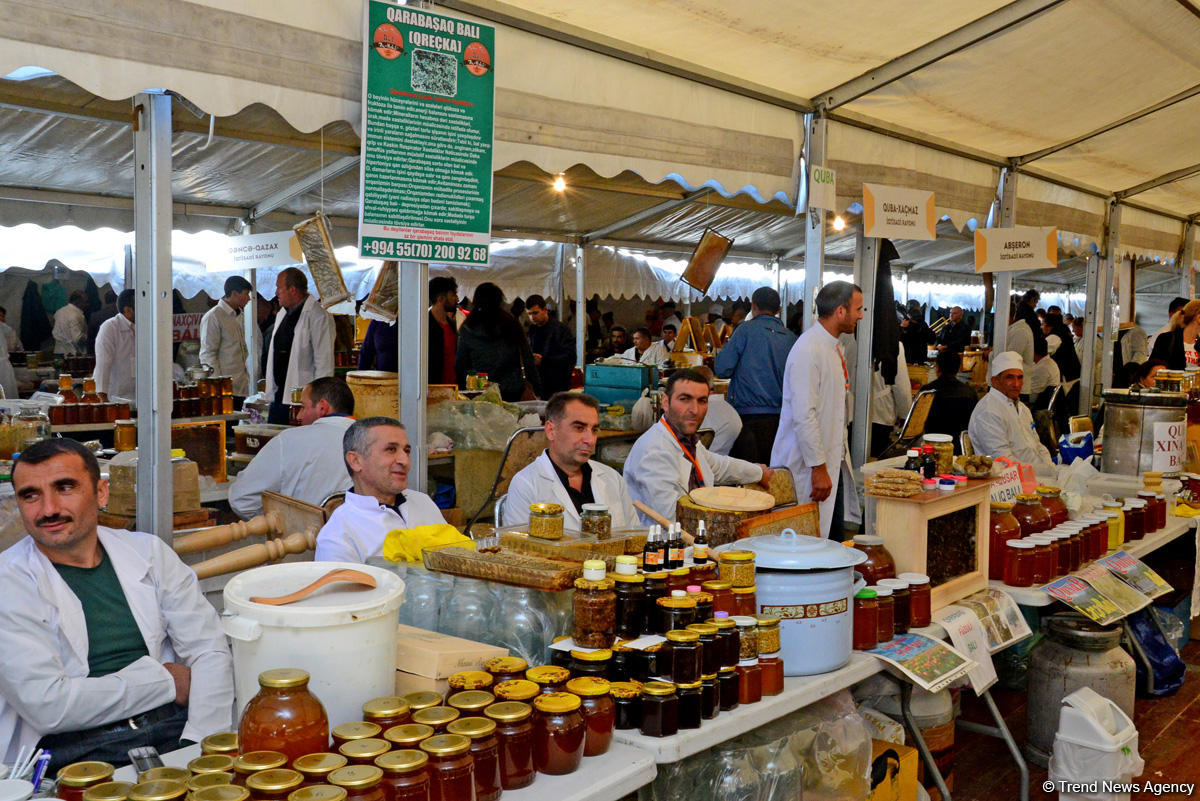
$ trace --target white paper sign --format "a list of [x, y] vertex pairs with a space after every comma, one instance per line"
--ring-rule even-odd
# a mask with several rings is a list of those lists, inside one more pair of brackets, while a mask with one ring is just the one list
[[209, 272], [218, 272], [297, 265], [303, 263], [303, 257], [293, 231], [287, 231], [246, 235], [228, 238], [225, 247], [207, 266]]
[[985, 633], [975, 613], [963, 607], [951, 605], [940, 609], [936, 618], [947, 632], [955, 649], [965, 656], [977, 663], [967, 674], [976, 693], [981, 694], [997, 681], [997, 676], [989, 650]]
[[830, 168], [819, 165], [813, 165], [810, 171], [808, 204], [810, 208], [830, 210], [836, 211], [836, 171]]
[[868, 237], [882, 237], [913, 240], [935, 240], [937, 217], [933, 192], [881, 185], [863, 183], [863, 213], [864, 235]]
[[1168, 473], [1177, 472], [1182, 469], [1185, 451], [1186, 433], [1186, 424], [1182, 422], [1159, 422], [1154, 424], [1153, 434], [1154, 442], [1152, 457], [1152, 471]]
[[975, 246], [975, 264], [977, 273], [1017, 270], [1051, 269], [1057, 267], [1057, 228], [1051, 227], [1018, 226], [1009, 228], [976, 229], [974, 238]]

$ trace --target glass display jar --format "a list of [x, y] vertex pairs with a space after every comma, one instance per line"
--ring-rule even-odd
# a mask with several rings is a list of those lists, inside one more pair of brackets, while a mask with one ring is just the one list
[[540, 773], [551, 775], [569, 774], [578, 769], [583, 756], [585, 746], [586, 726], [581, 711], [581, 699], [574, 694], [564, 692], [541, 695], [533, 701], [534, 757], [535, 769]]
[[564, 531], [563, 512], [563, 507], [557, 504], [547, 503], [534, 503], [529, 506], [529, 536], [541, 539], [556, 540], [562, 539]]
[[940, 475], [952, 473], [954, 466], [954, 448], [952, 436], [945, 434], [927, 433], [923, 435], [923, 444], [931, 446], [936, 464], [936, 473]]
[[471, 690], [453, 694], [447, 700], [447, 705], [459, 711], [462, 717], [467, 717], [481, 715], [485, 708], [496, 702], [496, 698], [492, 693], [482, 690]]
[[386, 696], [373, 699], [363, 704], [362, 708], [363, 720], [378, 725], [383, 732], [392, 727], [410, 722], [411, 718], [411, 711], [407, 702], [396, 696]]
[[1023, 493], [1016, 496], [1016, 500], [1011, 511], [1021, 527], [1022, 536], [1037, 534], [1050, 528], [1050, 517], [1041, 502], [1041, 498], [1035, 493]]
[[418, 747], [420, 742], [435, 735], [434, 729], [429, 725], [409, 723], [394, 727], [384, 733], [384, 738], [396, 749], [413, 749]]
[[645, 599], [647, 626], [643, 633], [648, 634], [657, 633], [654, 629], [658, 624], [657, 611], [657, 599], [670, 596], [667, 584], [668, 575], [664, 572], [651, 572], [645, 574]]
[[375, 765], [383, 771], [382, 780], [386, 801], [430, 801], [432, 796], [431, 789], [431, 779], [428, 767], [428, 754], [417, 749], [404, 749], [390, 752], [378, 758]]
[[718, 675], [714, 673], [702, 676], [701, 687], [701, 716], [703, 720], [709, 720], [715, 718], [719, 713], [720, 691], [718, 679]]
[[528, 666], [526, 660], [513, 656], [495, 657], [485, 662], [484, 669], [494, 677], [493, 687], [505, 681], [523, 679]]
[[989, 528], [989, 560], [988, 577], [992, 580], [1003, 580], [1004, 551], [1005, 542], [1010, 539], [1016, 539], [1022, 537], [1020, 524], [1012, 514], [1013, 503], [995, 502], [990, 503]]
[[536, 774], [533, 759], [533, 745], [532, 706], [519, 702], [501, 702], [485, 709], [486, 716], [497, 723], [496, 734], [498, 742], [501, 785], [504, 790], [513, 790], [525, 787], [534, 781]]
[[740, 705], [756, 703], [762, 701], [762, 678], [761, 669], [756, 658], [740, 661], [736, 671], [738, 679], [738, 700]]
[[715, 675], [720, 666], [720, 654], [717, 637], [718, 628], [714, 625], [707, 623], [696, 623], [688, 626], [687, 630], [697, 633], [701, 652], [701, 674], [710, 673]]
[[[391, 743], [384, 738], [364, 738], [366, 739], [353, 740], [342, 745], [338, 749], [338, 753], [346, 757], [351, 765], [373, 765], [375, 759], [391, 750]], [[433, 709], [444, 709], [439, 707]]]
[[73, 377], [69, 374], [59, 374], [58, 381], [58, 388], [57, 392], [62, 398], [62, 404], [75, 404], [79, 402], [79, 398], [74, 389], [74, 384]]
[[239, 726], [239, 742], [244, 751], [276, 751], [285, 755], [289, 761], [305, 754], [326, 751], [330, 736], [328, 717], [323, 705], [308, 689], [310, 674], [306, 671], [294, 668], [280, 668], [265, 671], [259, 675], [260, 690], [250, 701], [243, 712]]
[[233, 784], [244, 787], [249, 776], [260, 771], [286, 767], [289, 761], [287, 756], [281, 752], [266, 750], [242, 752], [235, 759]]
[[[690, 583], [690, 568], [678, 567], [668, 571], [668, 590], [673, 594], [677, 591], [681, 591], [686, 592], [686, 588]], [[682, 561], [682, 554], [679, 559]]]
[[756, 617], [739, 615], [733, 618], [739, 636], [739, 646], [738, 657], [739, 661], [753, 658], [757, 658], [758, 648], [757, 640], [758, 630]]
[[382, 783], [383, 777], [383, 770], [374, 765], [352, 765], [332, 771], [329, 776], [329, 783], [346, 791], [347, 796], [346, 801], [385, 801], [385, 795]]
[[698, 680], [694, 682], [676, 685], [676, 693], [678, 700], [677, 713], [679, 730], [700, 728], [703, 717], [702, 698], [702, 682]]
[[615, 634], [618, 639], [636, 639], [646, 630], [646, 597], [644, 576], [638, 575], [630, 575], [614, 574], [615, 614]]
[[1061, 489], [1053, 486], [1038, 486], [1036, 491], [1041, 500], [1042, 506], [1049, 516], [1051, 528], [1065, 522], [1069, 519], [1069, 511], [1065, 503], [1061, 498]]
[[447, 730], [449, 734], [467, 737], [471, 741], [469, 752], [474, 761], [475, 801], [495, 801], [501, 794], [502, 789], [500, 776], [499, 755], [499, 743], [496, 733], [496, 722], [486, 717], [469, 717], [454, 721]]
[[877, 643], [878, 625], [876, 591], [864, 587], [855, 594], [853, 602], [852, 625], [852, 649], [857, 650], [870, 650], [876, 647]]
[[565, 686], [570, 677], [570, 671], [566, 668], [550, 665], [544, 665], [531, 668], [526, 671], [526, 679], [539, 685], [539, 693], [543, 695], [548, 694], [565, 692]]
[[758, 612], [758, 608], [756, 596], [756, 587], [752, 585], [747, 587], [734, 587], [732, 591], [734, 599], [735, 616], [755, 616]]
[[420, 710], [412, 715], [412, 722], [429, 726], [435, 730], [435, 734], [442, 734], [449, 724], [460, 717], [459, 710], [446, 706], [439, 706]]
[[614, 702], [615, 711], [614, 729], [623, 730], [635, 729], [640, 727], [641, 719], [641, 684], [633, 681], [610, 682], [610, 695]]
[[1029, 587], [1033, 585], [1034, 544], [1023, 540], [1013, 539], [1006, 542], [1004, 573], [1004, 584], [1015, 587]]
[[300, 773], [303, 779], [302, 786], [310, 786], [320, 784], [327, 784], [328, 775], [334, 770], [345, 766], [350, 762], [344, 755], [330, 752], [322, 752], [309, 754], [296, 758], [292, 763], [293, 769]]
[[301, 787], [304, 777], [298, 771], [282, 768], [258, 772], [248, 777], [246, 787], [254, 801], [284, 801], [291, 792]]
[[737, 707], [739, 702], [739, 679], [736, 666], [722, 667], [718, 673], [719, 697], [719, 707], [721, 711], [728, 711]]
[[910, 627], [910, 591], [907, 581], [897, 578], [881, 580], [878, 584], [891, 589], [892, 593], [894, 612], [894, 630], [896, 634], [907, 633]]
[[581, 698], [581, 711], [586, 727], [584, 756], [594, 756], [606, 753], [609, 749], [615, 724], [616, 706], [611, 694], [611, 684], [606, 680], [589, 677], [572, 678], [567, 685], [567, 691]]
[[575, 644], [583, 648], [610, 648], [614, 641], [616, 630], [616, 616], [614, 582], [606, 578], [606, 564], [600, 560], [589, 560], [584, 562], [583, 577], [576, 580], [573, 601], [574, 623], [572, 634]]
[[705, 622], [717, 626], [717, 641], [721, 667], [736, 667], [740, 652], [740, 638], [736, 624], [732, 617], [717, 615], [717, 616]]
[[1034, 545], [1034, 552], [1032, 566], [1033, 573], [1032, 580], [1034, 585], [1041, 585], [1049, 582], [1052, 577], [1052, 572], [1056, 564], [1051, 564], [1054, 560], [1049, 547], [1049, 541], [1040, 535], [1023, 538]]
[[762, 676], [761, 683], [763, 697], [782, 694], [784, 688], [784, 666], [780, 651], [759, 654], [758, 661]]
[[1137, 493], [1137, 499], [1146, 504], [1146, 534], [1150, 534], [1159, 530], [1162, 526], [1158, 521], [1158, 507], [1155, 492], [1142, 490]]
[[332, 740], [335, 750], [347, 743], [356, 740], [381, 737], [383, 729], [378, 724], [366, 721], [355, 721], [339, 724], [332, 731]]
[[83, 792], [88, 789], [97, 785], [110, 782], [114, 773], [114, 766], [108, 763], [97, 761], [84, 761], [67, 765], [59, 770], [57, 776], [57, 796], [64, 801], [82, 801]]
[[114, 424], [114, 449], [118, 451], [128, 451], [137, 449], [137, 436], [136, 421], [125, 418], [118, 418]]
[[1146, 525], [1146, 506], [1144, 501], [1138, 500], [1131, 500], [1126, 502], [1123, 510], [1125, 517], [1125, 526], [1126, 540], [1139, 540], [1145, 537], [1147, 532]]
[[608, 680], [613, 653], [610, 648], [603, 648], [592, 651], [571, 650], [571, 671], [574, 676], [591, 676]]
[[878, 585], [869, 587], [876, 592], [877, 612], [877, 644], [889, 642], [895, 635], [895, 620], [894, 601], [891, 588]]
[[729, 582], [717, 580], [702, 582], [701, 589], [713, 596], [713, 608], [714, 614], [724, 612], [731, 616], [735, 613], [734, 597], [732, 591], [732, 586]]
[[[915, 573], [902, 573], [897, 577], [908, 582], [910, 594], [910, 627], [919, 628], [928, 626], [932, 623], [931, 608], [931, 583], [928, 575]], [[1057, 546], [1054, 549], [1057, 557]]]
[[698, 633], [686, 630], [671, 630], [666, 633], [670, 655], [670, 671], [660, 671], [665, 677], [669, 676], [675, 684], [698, 681], [702, 671], [702, 656]]
[[471, 690], [486, 690], [493, 685], [494, 679], [492, 674], [483, 670], [458, 671], [448, 677], [447, 682], [450, 691], [457, 692]]
[[896, 578], [896, 567], [893, 557], [884, 545], [883, 537], [874, 535], [858, 534], [853, 537], [853, 547], [867, 555], [867, 560], [854, 568], [868, 584], [873, 584], [884, 578]]
[[642, 716], [640, 728], [641, 735], [653, 737], [665, 737], [675, 735], [679, 731], [678, 711], [678, 698], [675, 685], [667, 682], [647, 682], [642, 687]]
[[755, 555], [753, 551], [745, 550], [731, 550], [718, 553], [718, 566], [721, 581], [729, 583], [733, 588], [754, 586], [755, 582]]
[[581, 515], [581, 530], [584, 535], [594, 537], [598, 540], [607, 540], [611, 538], [612, 518], [607, 505], [596, 503], [582, 504]]
[[494, 694], [498, 701], [530, 701], [540, 693], [541, 689], [538, 683], [525, 679], [515, 679], [503, 682], [493, 686]]

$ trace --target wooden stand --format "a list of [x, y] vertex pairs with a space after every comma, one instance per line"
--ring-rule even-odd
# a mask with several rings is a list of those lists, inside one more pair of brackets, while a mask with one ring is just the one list
[[254, 544], [210, 559], [191, 566], [199, 579], [252, 568], [281, 558], [289, 554], [299, 554], [314, 549], [317, 535], [316, 531], [292, 533], [283, 538]]
[[987, 587], [990, 498], [990, 479], [965, 481], [954, 492], [931, 491], [907, 498], [867, 496], [869, 503], [875, 503], [875, 534], [883, 537], [885, 546], [892, 556], [898, 573], [907, 572], [927, 573], [930, 556], [928, 552], [928, 527], [931, 520], [953, 512], [975, 508], [975, 569], [932, 588], [932, 606], [935, 610]]
[[176, 537], [173, 544], [174, 550], [181, 555], [210, 549], [241, 540], [252, 535], [264, 536], [282, 533], [282, 520], [276, 512], [255, 517], [245, 521], [240, 521], [184, 534]]

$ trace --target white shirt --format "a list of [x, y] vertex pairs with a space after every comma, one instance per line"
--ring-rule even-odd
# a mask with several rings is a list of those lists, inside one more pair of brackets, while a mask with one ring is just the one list
[[637, 354], [636, 346], [630, 348], [621, 354], [623, 358], [638, 362], [647, 365], [657, 365], [668, 359], [668, 354], [666, 349], [661, 342], [652, 342], [639, 358]]
[[176, 696], [175, 683], [163, 662], [180, 662], [192, 669], [188, 719], [181, 738], [197, 742], [207, 735], [231, 729], [234, 698], [232, 657], [214, 609], [199, 591], [196, 575], [160, 538], [148, 534], [98, 527], [99, 538], [117, 576], [131, 612], [143, 636], [148, 653], [121, 670], [105, 677], [89, 678], [87, 629], [82, 604], [28, 535], [0, 556], [0, 674], [0, 759], [11, 763], [21, 747], [33, 748], [43, 734], [77, 731], [132, 717], [172, 701]]
[[8, 352], [19, 351], [25, 350], [18, 336], [13, 328], [6, 323], [0, 321], [0, 337], [2, 337], [6, 345]]
[[[660, 420], [639, 437], [633, 446], [625, 462], [624, 475], [631, 498], [639, 501], [669, 520], [676, 520], [676, 501], [688, 492], [689, 478], [693, 465], [664, 421]], [[762, 469], [753, 463], [711, 452], [698, 442], [696, 449], [696, 457], [705, 486], [734, 485], [758, 482], [762, 480]], [[639, 512], [643, 526], [654, 522]]]
[[249, 374], [247, 363], [248, 351], [245, 337], [244, 318], [222, 299], [202, 317], [200, 328], [200, 346], [199, 359], [201, 364], [211, 366], [217, 376], [231, 376], [233, 380], [233, 394], [237, 396], [250, 395]]
[[55, 312], [52, 333], [55, 344], [55, 353], [71, 355], [85, 353], [88, 331], [85, 314], [74, 303], [68, 303]]
[[[555, 502], [564, 508], [564, 528], [573, 531], [581, 531], [581, 520], [547, 453], [544, 452], [511, 479], [503, 507], [503, 522], [504, 526], [528, 524], [529, 506], [534, 503]], [[612, 519], [612, 529], [617, 530], [638, 527], [639, 523], [624, 480], [617, 471], [598, 461], [589, 461], [591, 469], [591, 487], [595, 502], [607, 506]]]
[[912, 403], [912, 392], [908, 374], [905, 351], [902, 343], [898, 343], [897, 371], [894, 384], [888, 387], [879, 368], [875, 370], [872, 377], [871, 423], [890, 427], [903, 422]]
[[391, 531], [425, 525], [445, 525], [445, 519], [437, 506], [426, 494], [407, 488], [402, 493], [406, 500], [400, 507], [400, 513], [382, 505], [372, 496], [361, 495], [350, 491], [346, 493], [345, 502], [335, 510], [319, 532], [313, 561], [332, 561], [365, 563], [369, 558], [382, 556], [382, 547], [387, 534]]
[[4, 324], [0, 322], [0, 387], [3, 391], [3, 397], [7, 399], [15, 399], [19, 397], [17, 379], [9, 355], [12, 340], [16, 338], [14, 332]]
[[802, 503], [811, 502], [812, 471], [815, 466], [824, 465], [834, 485], [829, 497], [818, 504], [822, 536], [828, 537], [837, 493], [844, 492], [843, 509], [845, 520], [853, 523], [858, 519], [857, 502], [848, 460], [847, 431], [849, 393], [847, 387], [850, 363], [845, 363], [839, 342], [818, 322], [803, 333], [792, 347], [785, 366], [780, 423], [771, 454], [771, 464], [788, 466], [794, 478], [798, 500]]
[[1023, 381], [1021, 395], [1029, 395], [1031, 391], [1032, 372], [1034, 363], [1033, 342], [1033, 334], [1026, 320], [1018, 320], [1011, 323], [1008, 329], [1007, 342], [1007, 350], [1016, 352], [1021, 355], [1023, 363]]
[[1062, 382], [1060, 369], [1056, 361], [1047, 355], [1035, 363], [1030, 384], [1030, 395], [1031, 401], [1037, 399], [1046, 388], [1059, 386]]
[[1144, 363], [1149, 357], [1149, 344], [1147, 336], [1143, 329], [1135, 324], [1129, 328], [1120, 341], [1122, 364], [1127, 364], [1131, 362]]
[[710, 393], [707, 412], [701, 424], [701, 428], [710, 428], [714, 430], [714, 437], [710, 451], [722, 455], [729, 455], [733, 445], [742, 430], [743, 424], [739, 414], [728, 402], [724, 394], [718, 393]]
[[133, 399], [136, 394], [136, 345], [134, 325], [122, 313], [103, 322], [98, 330], [95, 344], [96, 362], [94, 373], [98, 392], [106, 393], [111, 396]]
[[352, 485], [343, 457], [343, 435], [355, 420], [342, 416], [328, 416], [317, 420], [310, 425], [288, 429], [273, 437], [235, 478], [229, 489], [229, 505], [244, 520], [263, 513], [261, 494], [265, 490], [271, 490], [319, 506], [330, 494], [349, 489]]
[[[304, 302], [300, 316], [296, 323], [284, 388], [285, 402], [288, 392], [294, 387], [302, 387], [316, 378], [334, 375], [333, 353], [335, 330], [333, 318], [318, 302], [315, 296], [310, 294]], [[265, 374], [267, 398], [274, 399], [275, 393], [274, 364], [275, 355], [273, 345], [275, 334], [288, 310], [281, 308], [278, 313], [272, 331]]]
[[980, 454], [995, 457], [1005, 456], [1033, 466], [1036, 472], [1054, 474], [1055, 468], [1048, 451], [1041, 443], [1035, 431], [1031, 411], [1022, 403], [1012, 401], [993, 386], [976, 406], [969, 421], [968, 432], [974, 450]]
[[1046, 335], [1047, 349], [1047, 354], [1052, 356], [1062, 344], [1061, 339], [1058, 335], [1054, 334]]

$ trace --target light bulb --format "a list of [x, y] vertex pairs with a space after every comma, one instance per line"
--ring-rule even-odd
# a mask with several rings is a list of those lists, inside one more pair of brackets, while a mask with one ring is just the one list
[[846, 226], [845, 220], [838, 214], [834, 219], [832, 225], [833, 229], [839, 232], [844, 230]]
[[561, 174], [560, 174], [555, 177], [553, 184], [553, 189], [560, 193], [565, 191], [566, 185], [565, 177]]

